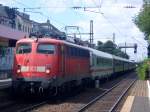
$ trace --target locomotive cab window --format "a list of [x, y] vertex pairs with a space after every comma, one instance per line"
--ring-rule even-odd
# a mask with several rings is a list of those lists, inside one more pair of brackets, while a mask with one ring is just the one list
[[30, 53], [31, 51], [31, 45], [27, 43], [21, 43], [19, 44], [18, 45], [16, 51], [17, 54], [21, 54]]
[[55, 52], [55, 45], [51, 44], [39, 44], [37, 48], [37, 53], [46, 54], [54, 54]]

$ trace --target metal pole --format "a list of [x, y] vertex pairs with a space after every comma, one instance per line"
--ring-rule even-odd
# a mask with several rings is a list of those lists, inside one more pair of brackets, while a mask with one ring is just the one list
[[125, 43], [125, 55], [126, 53], [126, 41]]
[[90, 20], [90, 47], [92, 47], [93, 41], [93, 20]]
[[115, 45], [115, 33], [113, 33], [113, 42]]
[[[115, 33], [113, 33], [113, 42], [115, 45]], [[114, 48], [112, 48], [112, 54], [114, 54]]]

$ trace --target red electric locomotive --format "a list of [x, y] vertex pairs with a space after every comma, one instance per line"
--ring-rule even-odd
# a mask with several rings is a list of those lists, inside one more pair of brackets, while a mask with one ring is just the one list
[[53, 93], [57, 93], [58, 89], [64, 89], [69, 88], [73, 86], [77, 86], [83, 83], [87, 83], [90, 79], [90, 52], [85, 48], [81, 46], [70, 43], [62, 40], [58, 40], [44, 37], [46, 38], [25, 38], [18, 41], [16, 45], [14, 64], [14, 70], [13, 81], [12, 86], [14, 90], [36, 92], [41, 92], [44, 90], [48, 90]]

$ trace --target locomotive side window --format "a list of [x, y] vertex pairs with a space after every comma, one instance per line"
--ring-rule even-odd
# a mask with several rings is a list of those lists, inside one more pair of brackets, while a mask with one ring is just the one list
[[90, 55], [88, 51], [86, 50], [74, 47], [67, 47], [67, 55], [69, 56], [82, 57], [89, 57]]
[[51, 44], [39, 44], [37, 48], [37, 53], [48, 54], [54, 54], [55, 52], [55, 45]]
[[30, 53], [31, 51], [31, 45], [27, 43], [21, 43], [19, 44], [18, 45], [16, 50], [16, 54], [21, 54]]

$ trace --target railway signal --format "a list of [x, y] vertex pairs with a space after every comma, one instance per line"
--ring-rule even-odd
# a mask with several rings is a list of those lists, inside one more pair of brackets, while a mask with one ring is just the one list
[[134, 53], [137, 53], [137, 44], [134, 44]]
[[118, 47], [121, 48], [125, 48], [125, 52], [126, 52], [126, 48], [134, 48], [134, 53], [137, 53], [137, 47], [138, 47], [136, 43], [133, 45], [126, 45], [126, 42], [125, 45], [121, 46]]
[[150, 57], [150, 46], [149, 44], [147, 49], [148, 53], [148, 57]]

